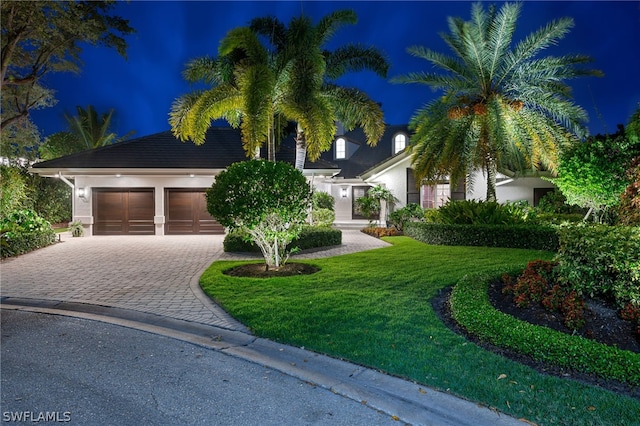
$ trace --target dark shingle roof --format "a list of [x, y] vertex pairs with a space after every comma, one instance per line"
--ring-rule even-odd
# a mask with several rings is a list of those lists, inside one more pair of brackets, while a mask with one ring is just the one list
[[[83, 152], [35, 164], [34, 169], [191, 169], [223, 169], [235, 162], [246, 160], [247, 157], [243, 149], [239, 130], [227, 127], [211, 127], [206, 134], [206, 142], [199, 146], [189, 142], [181, 142], [169, 131], [162, 132]], [[295, 153], [293, 137], [291, 136], [282, 142], [280, 150], [276, 155], [276, 160], [294, 163]], [[306, 162], [305, 169], [333, 169], [337, 167], [333, 162], [320, 159], [315, 162]]]
[[410, 134], [407, 125], [387, 125], [384, 133], [381, 139], [374, 148], [366, 144], [366, 138], [364, 132], [359, 128], [345, 132], [343, 136], [349, 141], [358, 145], [358, 149], [347, 159], [334, 159], [334, 151], [333, 149], [323, 153], [321, 159], [336, 164], [342, 171], [336, 176], [348, 179], [357, 177], [367, 170], [393, 156], [393, 136], [399, 133], [403, 133], [407, 135], [407, 145]]

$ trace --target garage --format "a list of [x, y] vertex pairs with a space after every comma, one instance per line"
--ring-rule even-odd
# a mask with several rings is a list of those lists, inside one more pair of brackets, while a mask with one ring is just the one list
[[176, 188], [165, 190], [165, 235], [172, 235], [197, 234], [224, 234], [224, 228], [208, 213], [206, 204], [205, 189], [195, 189]]
[[118, 189], [98, 188], [93, 188], [94, 224], [93, 235], [155, 235], [154, 216], [155, 205], [153, 188]]

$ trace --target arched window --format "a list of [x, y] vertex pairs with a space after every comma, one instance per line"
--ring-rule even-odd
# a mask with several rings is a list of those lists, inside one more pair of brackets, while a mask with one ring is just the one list
[[346, 140], [343, 138], [338, 138], [335, 143], [335, 158], [338, 159], [345, 159], [346, 157]]
[[405, 134], [400, 133], [394, 136], [394, 145], [393, 150], [394, 148], [393, 154], [396, 154], [402, 151], [406, 148], [406, 143], [407, 139]]

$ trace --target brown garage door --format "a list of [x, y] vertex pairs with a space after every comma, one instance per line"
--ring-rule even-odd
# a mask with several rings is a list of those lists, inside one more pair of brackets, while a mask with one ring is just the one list
[[165, 234], [169, 235], [186, 234], [224, 234], [224, 228], [207, 212], [205, 192], [205, 189], [166, 189], [165, 194], [165, 214], [166, 218], [165, 229]]
[[153, 189], [149, 188], [121, 189], [114, 189], [94, 188], [92, 191], [93, 195], [94, 217], [94, 235], [155, 235], [154, 216], [155, 206]]

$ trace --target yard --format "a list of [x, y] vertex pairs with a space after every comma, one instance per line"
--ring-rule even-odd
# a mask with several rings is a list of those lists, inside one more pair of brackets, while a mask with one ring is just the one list
[[447, 328], [438, 318], [430, 303], [441, 289], [451, 286], [466, 274], [487, 271], [512, 271], [523, 268], [528, 261], [536, 259], [551, 259], [554, 253], [541, 251], [478, 247], [429, 246], [406, 237], [390, 237], [391, 247], [310, 262], [321, 270], [311, 275], [264, 279], [229, 276], [222, 273], [243, 262], [214, 262], [201, 278], [201, 284], [206, 293], [237, 319], [247, 325], [257, 335], [356, 362], [442, 390], [539, 424], [637, 424], [640, 417], [640, 401], [580, 382], [541, 374], [530, 368], [483, 349]]

